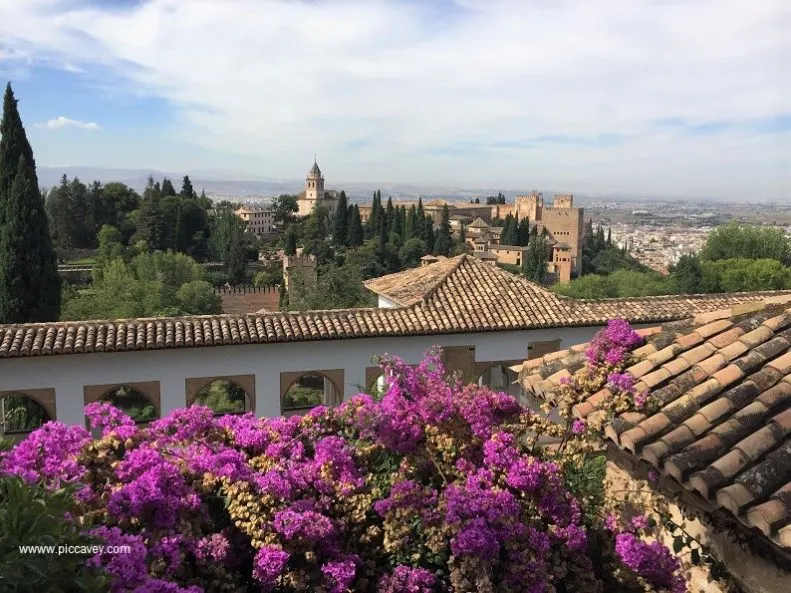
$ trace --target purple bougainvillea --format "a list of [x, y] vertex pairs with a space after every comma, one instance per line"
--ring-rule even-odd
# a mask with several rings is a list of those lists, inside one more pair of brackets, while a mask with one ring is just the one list
[[[78, 508], [93, 518], [92, 535], [129, 551], [124, 554], [97, 554], [88, 565], [109, 575], [111, 593], [218, 591], [212, 583], [227, 583], [230, 590], [286, 593], [320, 589], [333, 593], [436, 593], [481, 586], [490, 590], [573, 590], [583, 573], [595, 582], [592, 557], [599, 551], [588, 549], [592, 529], [606, 535], [623, 563], [654, 586], [678, 593], [680, 587], [673, 555], [614, 528], [609, 533], [566, 484], [565, 467], [529, 446], [533, 417], [512, 396], [448, 379], [437, 354], [431, 353], [415, 368], [394, 357], [383, 360], [387, 388], [380, 402], [367, 395], [354, 396], [335, 409], [319, 408], [303, 417], [263, 419], [248, 415], [216, 417], [209, 408], [193, 406], [141, 427], [107, 404], [92, 404], [86, 411], [97, 441], [83, 428], [49, 422], [0, 460], [0, 473], [21, 475], [27, 481], [43, 480], [54, 488], [64, 482], [78, 482]], [[625, 323], [613, 321], [593, 342], [587, 358], [599, 365], [620, 357], [639, 340]], [[573, 425], [572, 438], [587, 431], [584, 421]], [[622, 376], [610, 376], [610, 382], [626, 385]]]

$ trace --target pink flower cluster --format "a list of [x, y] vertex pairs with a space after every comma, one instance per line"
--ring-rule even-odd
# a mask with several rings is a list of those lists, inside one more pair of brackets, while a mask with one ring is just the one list
[[[110, 593], [201, 593], [221, 581], [238, 591], [276, 591], [280, 593], [320, 589], [333, 593], [351, 590], [374, 593], [439, 593], [488, 574], [493, 590], [569, 590], [582, 569], [594, 580], [588, 530], [597, 528], [568, 489], [562, 466], [530, 453], [522, 438], [528, 429], [528, 414], [512, 396], [448, 380], [437, 353], [431, 353], [415, 368], [391, 357], [383, 362], [388, 388], [381, 402], [359, 394], [335, 409], [317, 408], [303, 417], [266, 419], [247, 415], [216, 418], [210, 409], [197, 406], [175, 412], [142, 428], [106, 404], [91, 405], [87, 411], [92, 429], [103, 437], [93, 442], [87, 430], [50, 422], [0, 460], [0, 473], [18, 474], [28, 481], [43, 480], [54, 487], [65, 481], [80, 483], [79, 508], [100, 521], [92, 533], [112, 545], [128, 545], [129, 554], [96, 555], [89, 564], [110, 576]], [[626, 539], [621, 545], [625, 564], [643, 570], [646, 551]], [[628, 343], [628, 333], [615, 326], [609, 339]], [[667, 570], [673, 567], [660, 555], [656, 556]], [[658, 572], [648, 574], [659, 584]]]
[[596, 335], [586, 350], [586, 357], [589, 365], [596, 367], [604, 365], [615, 366], [624, 360], [626, 353], [643, 342], [643, 338], [633, 330], [628, 322], [622, 319], [609, 320], [607, 327]]

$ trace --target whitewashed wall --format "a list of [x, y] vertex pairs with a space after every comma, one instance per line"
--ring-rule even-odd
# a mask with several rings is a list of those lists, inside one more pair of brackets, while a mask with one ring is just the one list
[[83, 423], [83, 387], [87, 385], [123, 384], [137, 382], [160, 381], [162, 415], [186, 404], [185, 378], [194, 378], [255, 374], [256, 412], [263, 417], [280, 415], [280, 372], [334, 369], [344, 369], [344, 392], [347, 397], [358, 392], [357, 386], [365, 386], [365, 368], [372, 366], [371, 357], [386, 353], [401, 356], [408, 363], [419, 363], [425, 350], [433, 346], [474, 346], [476, 362], [490, 362], [526, 359], [528, 343], [561, 339], [561, 349], [590, 340], [598, 328], [586, 327], [507, 332], [476, 333], [420, 337], [400, 337], [308, 342], [185, 348], [163, 350], [45, 356], [0, 360], [0, 391], [55, 388], [57, 419], [69, 423]]

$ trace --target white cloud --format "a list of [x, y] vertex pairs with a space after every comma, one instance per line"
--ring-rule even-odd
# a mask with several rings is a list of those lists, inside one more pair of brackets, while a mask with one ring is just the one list
[[37, 125], [40, 127], [44, 127], [55, 130], [67, 127], [75, 127], [87, 130], [99, 130], [100, 126], [94, 122], [87, 122], [71, 119], [63, 116], [59, 116]]
[[[282, 178], [301, 175], [316, 151], [330, 180], [429, 181], [528, 187], [552, 183], [554, 189], [582, 190], [586, 187], [680, 192], [690, 185], [703, 192], [777, 190], [791, 194], [791, 132], [756, 137], [742, 128], [692, 138], [680, 130], [657, 128], [656, 121], [676, 119], [694, 123], [755, 121], [791, 111], [791, 88], [786, 79], [791, 57], [791, 4], [785, 0], [762, 0], [745, 9], [742, 0], [695, 0], [658, 3], [653, 0], [568, 0], [554, 4], [529, 0], [459, 0], [452, 2], [245, 0], [152, 0], [131, 9], [76, 6], [74, 0], [28, 0], [24, 2], [0, 2], [0, 34], [11, 46], [45, 60], [120, 76], [116, 89], [164, 98], [177, 108], [182, 120], [177, 128], [183, 137], [202, 146], [259, 159], [261, 172]], [[589, 139], [613, 134], [621, 141], [606, 146], [538, 141], [560, 137]]]

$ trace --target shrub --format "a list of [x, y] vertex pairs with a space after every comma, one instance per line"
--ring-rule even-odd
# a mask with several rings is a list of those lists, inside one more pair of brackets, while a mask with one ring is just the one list
[[[125, 557], [97, 555], [90, 562], [112, 576], [112, 592], [164, 591], [186, 593], [229, 591], [419, 593], [455, 591], [629, 591], [648, 583], [658, 590], [684, 591], [674, 559], [663, 546], [639, 547], [636, 529], [608, 531], [601, 509], [602, 460], [582, 454], [585, 431], [573, 422], [559, 427], [524, 409], [511, 396], [446, 378], [438, 356], [431, 352], [416, 369], [393, 357], [382, 360], [387, 389], [380, 401], [358, 394], [337, 408], [315, 408], [307, 416], [269, 419], [247, 415], [215, 417], [209, 408], [197, 406], [180, 410], [143, 428], [106, 404], [93, 404], [85, 411], [100, 439], [92, 442], [84, 428], [49, 423], [0, 461], [0, 470], [56, 485], [64, 478], [76, 482], [84, 516], [95, 516], [102, 525], [90, 532], [110, 544], [128, 544], [133, 552]], [[611, 364], [617, 354], [621, 360], [636, 338], [628, 326], [611, 327], [591, 354], [591, 364]], [[563, 447], [562, 455], [534, 446], [541, 433], [581, 445]]]
[[16, 476], [2, 476], [0, 480], [0, 590], [6, 592], [44, 591], [54, 593], [100, 592], [106, 590], [107, 580], [101, 573], [87, 566], [88, 554], [66, 554], [23, 552], [19, 546], [76, 546], [84, 551], [95, 542], [81, 533], [81, 528], [69, 518], [74, 509], [73, 486], [52, 490], [44, 488], [40, 483], [29, 484]]

